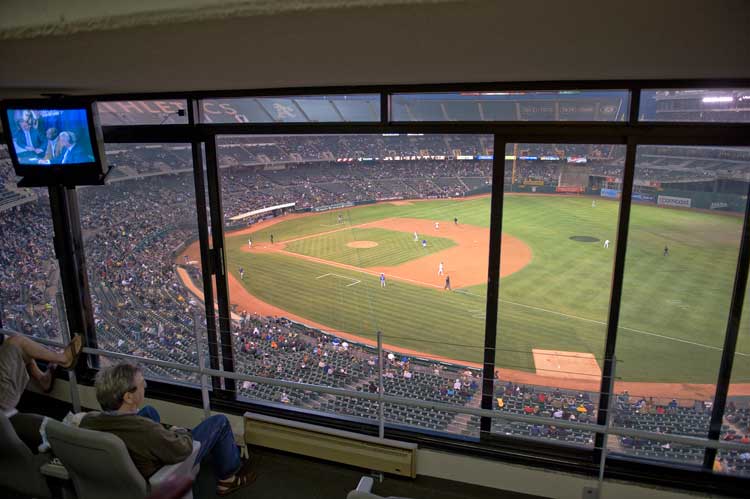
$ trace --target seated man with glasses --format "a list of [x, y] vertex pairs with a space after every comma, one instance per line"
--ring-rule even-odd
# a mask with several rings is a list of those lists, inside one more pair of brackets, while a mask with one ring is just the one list
[[90, 413], [81, 420], [80, 428], [109, 432], [122, 438], [136, 467], [146, 479], [164, 465], [181, 462], [191, 454], [194, 440], [202, 443], [195, 463], [210, 455], [218, 478], [217, 495], [227, 495], [253, 482], [256, 476], [249, 468], [249, 460], [242, 462], [239, 450], [235, 443], [229, 420], [223, 415], [214, 415], [203, 421], [191, 431], [174, 427], [168, 428], [161, 424], [158, 412], [151, 406], [143, 407], [146, 383], [141, 369], [133, 364], [121, 363], [101, 370], [97, 376], [95, 384], [97, 399], [104, 411]]

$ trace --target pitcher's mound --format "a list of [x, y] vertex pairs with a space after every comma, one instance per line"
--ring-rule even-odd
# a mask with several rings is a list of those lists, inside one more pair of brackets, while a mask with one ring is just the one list
[[353, 248], [370, 248], [378, 246], [378, 243], [373, 241], [356, 241], [348, 243], [347, 242], [347, 246]]
[[597, 381], [601, 376], [601, 370], [593, 354], [589, 353], [532, 349], [535, 367], [538, 375], [563, 378], [572, 378], [593, 381]]

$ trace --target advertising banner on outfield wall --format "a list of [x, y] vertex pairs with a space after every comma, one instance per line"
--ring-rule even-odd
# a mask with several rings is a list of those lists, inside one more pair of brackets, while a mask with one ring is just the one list
[[692, 202], [691, 198], [680, 197], [659, 195], [657, 200], [657, 204], [661, 206], [668, 206], [677, 207], [690, 208]]
[[619, 199], [620, 195], [620, 191], [615, 189], [606, 189], [602, 188], [600, 192], [600, 196], [603, 197], [610, 198]]
[[337, 209], [354, 206], [354, 202], [344, 202], [328, 205], [319, 206], [313, 208], [313, 211], [318, 212], [327, 211]]
[[654, 195], [635, 192], [632, 195], [632, 199], [635, 201], [649, 202], [653, 202], [656, 201], [656, 197]]

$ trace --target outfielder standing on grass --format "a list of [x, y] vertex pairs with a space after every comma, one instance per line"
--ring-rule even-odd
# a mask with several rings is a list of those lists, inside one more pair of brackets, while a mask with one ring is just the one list
[[239, 267], [239, 273], [241, 280], [244, 280], [244, 273], [245, 275], [244, 269], [243, 267]]
[[386, 287], [386, 280], [385, 275], [386, 274], [382, 273], [380, 275], [380, 283], [382, 288]]
[[273, 234], [270, 234], [270, 240], [271, 244], [274, 244], [274, 238]]

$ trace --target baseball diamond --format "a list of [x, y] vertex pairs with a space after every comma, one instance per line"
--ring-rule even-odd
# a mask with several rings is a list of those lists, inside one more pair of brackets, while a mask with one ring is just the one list
[[[282, 316], [372, 345], [379, 329], [387, 345], [397, 350], [479, 367], [482, 361], [490, 210], [489, 196], [459, 199], [388, 202], [314, 214], [295, 214], [272, 219], [226, 234], [232, 304], [251, 313]], [[593, 211], [589, 197], [505, 195], [499, 314], [496, 366], [505, 374], [528, 383], [597, 390], [598, 372], [604, 347], [610, 278], [614, 252], [603, 250], [600, 244], [582, 245], [569, 236], [580, 232], [581, 219], [585, 219], [587, 237], [614, 240], [619, 203], [599, 198]], [[634, 205], [632, 213], [650, 225], [631, 230], [617, 351], [622, 360], [616, 370], [623, 383], [639, 383], [641, 393], [661, 390], [675, 393], [671, 383], [691, 384], [690, 397], [715, 380], [729, 300], [729, 284], [742, 220], [736, 217]], [[533, 351], [579, 352], [580, 366], [570, 357], [561, 373], [549, 373], [549, 363]], [[444, 291], [444, 277], [438, 275], [438, 263], [443, 262], [454, 291]], [[745, 359], [750, 351], [749, 338], [740, 338], [738, 356]], [[266, 241], [273, 232], [276, 244], [246, 245], [248, 234], [258, 241]], [[735, 369], [739, 376], [750, 374], [748, 362], [738, 362]], [[660, 249], [668, 237], [672, 256], [663, 259]], [[248, 268], [251, 279], [240, 280], [235, 268]], [[388, 287], [381, 289], [377, 279], [382, 271], [388, 278]], [[336, 226], [337, 213], [345, 212], [346, 227]], [[638, 355], [646, 339], [653, 356]], [[413, 240], [414, 231], [428, 241], [426, 248]], [[645, 262], [659, 262], [659, 272], [651, 272]], [[178, 256], [197, 253], [195, 243]], [[323, 275], [336, 275], [336, 279], [317, 279]]]

